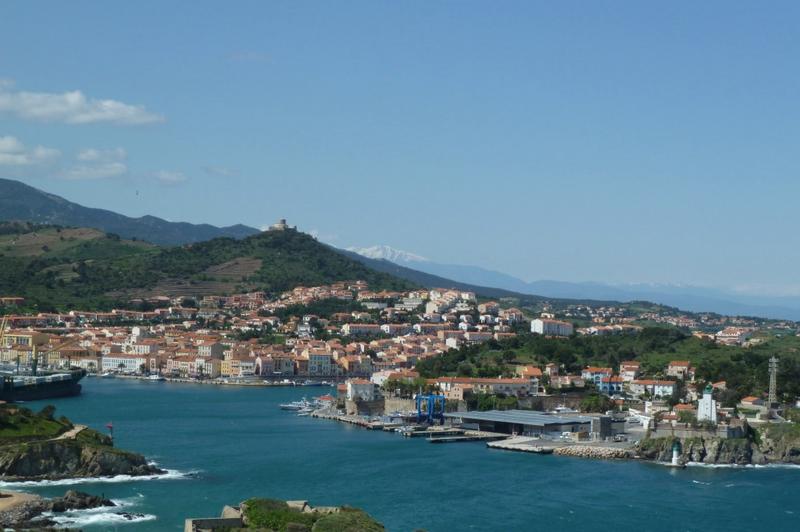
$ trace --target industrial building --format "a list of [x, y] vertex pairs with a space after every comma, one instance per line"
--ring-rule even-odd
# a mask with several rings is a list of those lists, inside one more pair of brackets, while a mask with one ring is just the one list
[[[483, 431], [533, 436], [541, 435], [550, 436], [559, 436], [565, 432], [574, 433], [602, 432], [598, 423], [599, 418], [584, 416], [565, 416], [552, 414], [547, 412], [523, 410], [509, 410], [503, 411], [491, 410], [487, 411], [457, 412], [445, 413], [445, 417], [457, 423], [476, 425]], [[602, 436], [611, 435], [610, 418], [603, 426], [608, 433]]]

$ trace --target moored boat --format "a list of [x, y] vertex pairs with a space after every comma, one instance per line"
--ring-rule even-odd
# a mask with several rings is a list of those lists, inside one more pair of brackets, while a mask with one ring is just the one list
[[38, 374], [40, 375], [17, 375], [9, 373], [3, 373], [0, 383], [0, 399], [7, 402], [36, 400], [72, 396], [80, 394], [81, 390], [80, 380], [87, 375], [84, 369], [74, 369], [65, 372]]

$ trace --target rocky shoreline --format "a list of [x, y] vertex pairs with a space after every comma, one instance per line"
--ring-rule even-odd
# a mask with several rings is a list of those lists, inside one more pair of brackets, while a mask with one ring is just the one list
[[711, 465], [736, 465], [740, 466], [757, 465], [782, 464], [800, 465], [800, 441], [798, 441], [795, 427], [784, 428], [779, 426], [756, 431], [743, 438], [653, 438], [641, 440], [637, 449], [638, 458], [659, 462], [671, 462], [673, 445], [676, 440], [680, 443], [680, 451], [678, 459], [679, 464], [693, 463]]
[[[9, 504], [7, 508], [0, 510], [0, 528], [46, 530], [54, 527], [58, 524], [52, 519], [44, 514], [59, 514], [64, 512], [104, 507], [117, 507], [115, 503], [108, 499], [82, 492], [70, 490], [61, 497], [57, 497], [50, 499], [26, 495], [24, 498], [20, 496], [25, 494], [4, 493], [0, 495], [0, 501], [7, 497], [20, 499]], [[138, 515], [125, 512], [118, 513], [133, 520]]]
[[115, 476], [119, 475], [142, 476], [162, 474], [167, 472], [148, 463], [143, 455], [120, 450], [106, 445], [95, 445], [69, 440], [48, 440], [0, 446], [0, 477], [5, 481], [22, 481], [57, 480], [75, 478]]

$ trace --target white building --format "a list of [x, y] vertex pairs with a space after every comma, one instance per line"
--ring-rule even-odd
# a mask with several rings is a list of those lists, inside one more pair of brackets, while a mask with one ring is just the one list
[[703, 396], [698, 402], [697, 417], [698, 421], [710, 421], [713, 423], [717, 423], [717, 416], [716, 403], [713, 398], [712, 393], [712, 386], [707, 386], [704, 391]]
[[547, 336], [569, 336], [573, 334], [573, 326], [571, 323], [557, 320], [537, 318], [531, 321], [531, 332]]
[[371, 401], [375, 399], [378, 394], [376, 392], [377, 385], [369, 380], [363, 379], [348, 379], [346, 383], [347, 389], [347, 399], [352, 400]]
[[142, 367], [147, 367], [147, 357], [129, 354], [112, 354], [102, 356], [102, 372], [113, 371], [120, 371], [126, 373], [140, 373]]

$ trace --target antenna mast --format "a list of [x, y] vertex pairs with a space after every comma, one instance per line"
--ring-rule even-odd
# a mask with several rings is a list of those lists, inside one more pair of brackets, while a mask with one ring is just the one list
[[777, 404], [777, 387], [776, 383], [777, 369], [778, 359], [774, 356], [772, 356], [769, 361], [769, 396], [768, 398], [769, 406], [771, 409], [776, 402]]

